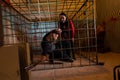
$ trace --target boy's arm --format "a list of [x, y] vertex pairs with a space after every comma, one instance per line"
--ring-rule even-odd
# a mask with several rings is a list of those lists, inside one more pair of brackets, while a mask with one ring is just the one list
[[69, 19], [70, 27], [71, 31], [72, 29], [72, 38], [74, 38], [75, 32], [74, 24], [71, 19], [70, 21]]

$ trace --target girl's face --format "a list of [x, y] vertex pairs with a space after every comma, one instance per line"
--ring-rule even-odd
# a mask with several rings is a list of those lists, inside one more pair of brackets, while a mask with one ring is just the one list
[[66, 16], [62, 15], [58, 16], [60, 17], [60, 21], [64, 23], [65, 23], [66, 19]]

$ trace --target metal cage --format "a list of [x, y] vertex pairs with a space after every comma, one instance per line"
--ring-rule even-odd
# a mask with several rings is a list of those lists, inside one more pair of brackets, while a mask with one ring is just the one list
[[[75, 52], [76, 60], [73, 62], [67, 63], [69, 62], [64, 62], [61, 64], [48, 64], [47, 65], [48, 61], [45, 61], [44, 64], [38, 64], [35, 68], [34, 66], [33, 70], [43, 70], [50, 69], [63, 68], [72, 67], [85, 66], [89, 66], [98, 64], [97, 44], [96, 29], [96, 15], [95, 4], [95, 0], [7, 0], [1, 0], [1, 8], [0, 12], [2, 13], [2, 17], [3, 37], [3, 44], [6, 45], [18, 45], [26, 42], [30, 44], [31, 50], [32, 59], [31, 59], [33, 63], [39, 59], [41, 55], [42, 52], [41, 47], [41, 41], [44, 35], [51, 30], [57, 28], [58, 26], [59, 15], [61, 12], [65, 12], [69, 18], [73, 20], [75, 27], [74, 50], [75, 50]], [[73, 48], [69, 48], [70, 50]]]

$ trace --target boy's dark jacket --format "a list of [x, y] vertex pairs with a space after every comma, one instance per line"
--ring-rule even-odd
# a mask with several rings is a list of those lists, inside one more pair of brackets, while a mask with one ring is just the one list
[[74, 25], [72, 21], [73, 20], [67, 19], [65, 23], [59, 21], [58, 23], [58, 27], [62, 30], [61, 37], [65, 39], [69, 39], [74, 38], [75, 32]]

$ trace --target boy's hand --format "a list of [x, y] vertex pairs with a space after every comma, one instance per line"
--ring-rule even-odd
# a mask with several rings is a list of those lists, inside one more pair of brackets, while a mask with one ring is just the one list
[[74, 42], [74, 38], [72, 38], [73, 43]]

